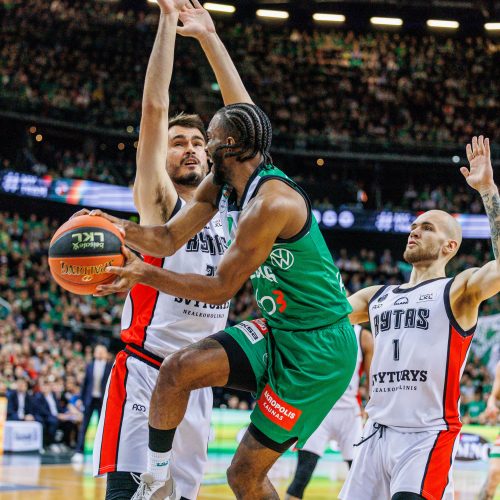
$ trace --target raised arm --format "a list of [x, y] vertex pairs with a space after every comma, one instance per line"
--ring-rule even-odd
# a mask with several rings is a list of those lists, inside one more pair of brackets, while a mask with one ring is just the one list
[[180, 35], [195, 38], [199, 41], [206, 56], [214, 72], [219, 85], [225, 105], [240, 103], [253, 103], [227, 50], [216, 32], [214, 24], [208, 11], [204, 9], [198, 0], [191, 0], [191, 4], [185, 6], [180, 15], [180, 19], [183, 25], [176, 30]]
[[477, 317], [477, 308], [481, 302], [500, 292], [500, 198], [498, 189], [493, 180], [493, 169], [491, 164], [489, 139], [480, 136], [472, 138], [472, 144], [468, 144], [466, 148], [467, 157], [470, 163], [469, 168], [462, 167], [461, 172], [469, 185], [481, 195], [490, 226], [492, 247], [495, 259], [478, 268], [468, 269], [457, 276], [451, 290], [452, 306], [457, 318], [463, 317], [465, 324], [473, 325]]
[[140, 215], [141, 224], [162, 224], [169, 218], [176, 204], [178, 196], [174, 186], [167, 172], [169, 89], [172, 74], [177, 23], [179, 18], [179, 11], [189, 0], [158, 0], [161, 11], [158, 30], [146, 72], [142, 105], [142, 114], [136, 162], [137, 168], [133, 191], [134, 195], [134, 201]]

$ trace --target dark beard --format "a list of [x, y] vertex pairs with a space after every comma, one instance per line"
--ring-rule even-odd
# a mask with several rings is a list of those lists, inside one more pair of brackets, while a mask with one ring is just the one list
[[221, 150], [213, 152], [215, 153], [212, 156], [212, 164], [213, 180], [215, 184], [220, 185], [228, 184], [229, 180], [225, 166], [223, 164], [223, 154]]
[[403, 257], [406, 262], [410, 264], [414, 264], [426, 261], [434, 261], [438, 259], [440, 253], [440, 249], [429, 249], [425, 250], [421, 248], [418, 248], [418, 251], [409, 252], [408, 250], [405, 250]]
[[202, 180], [202, 176], [196, 172], [192, 172], [182, 176], [178, 176], [172, 179], [173, 182], [179, 185], [188, 186], [192, 186], [196, 187], [200, 184]]

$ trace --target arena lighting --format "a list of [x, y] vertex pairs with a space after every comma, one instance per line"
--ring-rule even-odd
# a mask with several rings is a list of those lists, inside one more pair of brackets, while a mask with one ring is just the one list
[[221, 4], [208, 2], [203, 5], [206, 10], [215, 12], [224, 13], [233, 13], [237, 10], [234, 6], [225, 4]]
[[456, 29], [459, 27], [459, 22], [455, 21], [445, 20], [438, 20], [430, 19], [428, 20], [427, 21], [427, 26], [435, 28], [439, 28]]
[[312, 18], [316, 21], [323, 22], [332, 22], [341, 23], [345, 21], [345, 16], [341, 14], [336, 14], [318, 13], [314, 13]]
[[370, 20], [371, 23], [375, 25], [399, 26], [403, 25], [403, 20], [399, 18], [377, 17], [372, 17]]
[[264, 9], [259, 9], [255, 12], [258, 17], [269, 18], [282, 19], [286, 19], [289, 17], [289, 13], [285, 11], [270, 10]]
[[486, 23], [484, 26], [486, 30], [491, 31], [495, 31], [500, 30], [500, 22], [494, 22], [490, 23]]

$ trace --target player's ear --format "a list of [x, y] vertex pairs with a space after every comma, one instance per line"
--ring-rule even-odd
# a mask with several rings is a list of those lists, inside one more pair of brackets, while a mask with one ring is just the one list
[[444, 248], [446, 255], [454, 255], [458, 249], [458, 242], [454, 240], [448, 240]]

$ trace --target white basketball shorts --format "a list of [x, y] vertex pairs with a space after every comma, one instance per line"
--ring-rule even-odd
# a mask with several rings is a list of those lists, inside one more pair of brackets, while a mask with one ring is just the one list
[[419, 494], [429, 500], [453, 500], [452, 465], [459, 443], [459, 429], [442, 431], [400, 432], [387, 427], [377, 430], [373, 421], [368, 420], [363, 431], [364, 439], [376, 432], [373, 436], [360, 445], [345, 483], [339, 496], [343, 500], [390, 500], [396, 492], [410, 492]]
[[322, 456], [326, 448], [331, 440], [336, 440], [344, 460], [353, 460], [355, 450], [354, 445], [360, 441], [362, 432], [362, 420], [360, 406], [355, 407], [336, 409], [335, 407], [330, 411], [317, 429], [310, 437], [302, 448], [302, 450], [308, 451], [320, 456]]
[[[150, 401], [159, 371], [160, 361], [153, 359], [140, 359], [127, 351], [121, 351], [116, 358], [107, 386], [95, 440], [93, 454], [94, 477], [116, 471], [141, 473], [147, 471], [148, 428], [148, 418]], [[177, 489], [184, 498], [196, 499], [206, 463], [213, 399], [211, 387], [191, 392], [185, 417], [177, 429], [173, 443], [172, 462], [172, 474], [176, 482]]]

